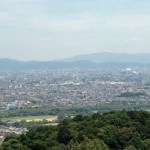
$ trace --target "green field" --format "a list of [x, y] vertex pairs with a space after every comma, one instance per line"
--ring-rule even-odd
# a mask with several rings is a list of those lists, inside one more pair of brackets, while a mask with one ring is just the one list
[[2, 120], [3, 122], [14, 121], [19, 122], [23, 120], [25, 120], [27, 122], [33, 122], [31, 121], [37, 122], [41, 121], [46, 120], [49, 122], [51, 122], [57, 120], [57, 116], [28, 116], [26, 117], [17, 117], [3, 118]]

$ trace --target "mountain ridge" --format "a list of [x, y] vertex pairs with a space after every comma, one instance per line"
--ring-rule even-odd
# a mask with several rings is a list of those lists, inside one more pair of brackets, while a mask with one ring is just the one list
[[96, 53], [81, 55], [75, 56], [71, 58], [65, 60], [71, 61], [75, 61], [84, 60], [91, 61], [97, 63], [115, 62], [132, 63], [150, 63], [150, 53], [139, 53], [135, 54], [121, 53], [116, 53], [105, 52], [101, 53]]
[[34, 69], [73, 69], [77, 68], [81, 69], [94, 68], [100, 68], [107, 69], [131, 67], [137, 67], [135, 66], [141, 67], [150, 66], [150, 53], [133, 54], [121, 53], [96, 53], [92, 54], [80, 55], [74, 57], [61, 60], [49, 61], [40, 61], [36, 60], [28, 61], [22, 61], [13, 59], [5, 58], [0, 58], [0, 69], [3, 70], [24, 70], [29, 69], [27, 70]]

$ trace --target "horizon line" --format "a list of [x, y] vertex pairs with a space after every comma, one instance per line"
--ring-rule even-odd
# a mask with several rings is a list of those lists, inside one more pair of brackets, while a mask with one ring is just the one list
[[49, 61], [53, 62], [58, 61], [63, 61], [65, 60], [74, 58], [82, 56], [90, 55], [105, 54], [119, 54], [132, 55], [130, 56], [135, 55], [145, 55], [150, 54], [150, 52], [139, 52], [135, 53], [123, 52], [109, 52], [105, 51], [107, 52], [101, 52], [87, 53], [76, 55], [72, 56], [68, 57], [70, 56], [62, 58], [50, 59], [33, 59], [35, 58], [31, 59], [21, 59], [17, 58], [5, 57], [0, 57], [1, 61], [2, 59], [5, 60], [12, 60], [16, 61], [29, 62], [35, 62], [33, 61], [37, 62], [35, 61], [42, 62], [51, 62]]

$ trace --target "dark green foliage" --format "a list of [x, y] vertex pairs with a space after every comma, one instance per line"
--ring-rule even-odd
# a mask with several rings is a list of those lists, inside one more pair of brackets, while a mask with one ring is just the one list
[[4, 142], [2, 146], [3, 150], [28, 150], [28, 148], [24, 145], [21, 144], [18, 140], [14, 139], [10, 139], [6, 142]]
[[78, 115], [74, 117], [73, 120], [77, 122], [83, 121], [84, 119], [85, 118], [81, 115]]
[[147, 140], [144, 140], [143, 144], [144, 142], [144, 145], [145, 149], [149, 150], [150, 148], [150, 139], [145, 139]]
[[130, 145], [128, 146], [123, 150], [135, 150], [137, 149], [133, 146]]
[[69, 145], [68, 144], [68, 149], [73, 150], [108, 150], [107, 146], [104, 144], [104, 142], [98, 139], [93, 139], [93, 140], [86, 138], [80, 143], [71, 141]]
[[70, 143], [69, 142], [72, 138], [72, 137], [71, 133], [67, 127], [64, 127], [60, 128], [60, 130], [58, 132], [57, 138], [58, 142], [66, 144]]
[[47, 127], [45, 126], [34, 129], [31, 130], [24, 135], [10, 137], [6, 138], [1, 147], [3, 150], [16, 149], [27, 150], [25, 149], [34, 150], [109, 150], [107, 149], [114, 150], [150, 150], [150, 113], [143, 111], [129, 111], [123, 110], [121, 111], [116, 111], [108, 112], [103, 114], [97, 113], [90, 116], [84, 116], [78, 115], [72, 119], [66, 119], [61, 122], [58, 126], [54, 127]]
[[135, 93], [131, 92], [125, 92], [127, 93], [122, 93], [118, 96], [121, 97], [134, 97], [147, 96], [147, 94], [143, 92], [139, 92]]

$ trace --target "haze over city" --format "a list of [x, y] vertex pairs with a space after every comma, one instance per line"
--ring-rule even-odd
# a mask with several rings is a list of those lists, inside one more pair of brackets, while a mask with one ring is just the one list
[[82, 54], [107, 52], [124, 53], [150, 53], [150, 48], [149, 41], [150, 35], [150, 31], [149, 27], [150, 23], [150, 1], [146, 0], [135, 0], [137, 1], [126, 0], [57, 0], [8, 0], [0, 1], [0, 58], [10, 58], [22, 60], [51, 60], [60, 59]]

